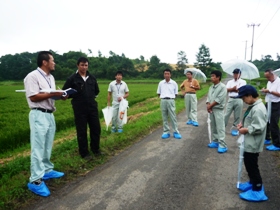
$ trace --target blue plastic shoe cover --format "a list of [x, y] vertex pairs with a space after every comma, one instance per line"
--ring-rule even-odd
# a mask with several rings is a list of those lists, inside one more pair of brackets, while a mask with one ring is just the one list
[[224, 153], [228, 151], [228, 148], [227, 147], [223, 148], [219, 147], [218, 148], [217, 152], [220, 153]]
[[44, 174], [43, 178], [41, 179], [46, 180], [53, 178], [59, 178], [65, 175], [64, 174], [63, 172], [60, 172], [53, 170], [49, 172]]
[[218, 148], [219, 144], [216, 142], [210, 142], [212, 143], [208, 144], [208, 147], [211, 148]]
[[239, 134], [238, 130], [232, 130], [231, 133], [232, 136], [238, 136]]
[[262, 185], [262, 190], [260, 191], [253, 191], [252, 189], [245, 192], [239, 194], [241, 199], [247, 200], [248, 201], [257, 202], [264, 201], [268, 200], [268, 197], [265, 195], [264, 188]]
[[252, 184], [249, 182], [243, 182], [245, 183], [240, 183], [238, 189], [244, 192], [248, 191], [248, 190], [252, 189]]
[[179, 139], [183, 138], [180, 136], [182, 135], [176, 132], [173, 133], [174, 138]]
[[48, 188], [45, 184], [46, 183], [42, 181], [40, 184], [41, 185], [31, 184], [33, 183], [28, 183], [28, 185], [27, 185], [29, 190], [38, 195], [46, 197], [50, 195], [50, 192]]
[[266, 140], [266, 138], [264, 144], [267, 145], [271, 144], [271, 140]]
[[192, 120], [189, 120], [185, 123], [188, 125], [189, 125], [193, 124]]
[[272, 151], [280, 151], [280, 147], [277, 147], [272, 144], [272, 145], [266, 147], [267, 150]]
[[170, 134], [169, 133], [165, 133], [163, 134], [162, 135], [162, 139], [166, 139], [170, 137]]
[[193, 126], [199, 127], [197, 126], [199, 126], [198, 122], [194, 121], [192, 122]]

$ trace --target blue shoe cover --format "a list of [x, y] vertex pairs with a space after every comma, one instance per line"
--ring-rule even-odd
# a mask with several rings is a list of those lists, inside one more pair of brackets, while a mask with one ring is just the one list
[[63, 172], [60, 172], [53, 170], [49, 172], [44, 174], [45, 175], [41, 178], [44, 180], [47, 180], [53, 178], [59, 178], [65, 175], [64, 174]]
[[228, 148], [227, 147], [223, 148], [219, 147], [218, 148], [217, 152], [219, 153], [223, 153], [227, 152]]
[[273, 145], [273, 144], [271, 145], [266, 147], [267, 150], [272, 151], [280, 151], [280, 148]]
[[267, 140], [265, 139], [264, 145], [270, 145], [271, 144], [271, 140]]
[[118, 131], [115, 129], [111, 129], [111, 133], [116, 133]]
[[232, 130], [231, 133], [232, 136], [238, 136], [239, 134], [238, 130]]
[[170, 137], [170, 134], [169, 133], [165, 133], [163, 134], [162, 135], [162, 139], [166, 139]]
[[238, 189], [244, 192], [248, 191], [248, 190], [252, 189], [252, 184], [250, 182], [246, 182], [244, 183], [240, 183]]
[[29, 184], [27, 185], [29, 190], [38, 195], [46, 197], [50, 195], [50, 192], [48, 188], [43, 181], [42, 181], [40, 185], [36, 185], [31, 183], [27, 183]]
[[188, 125], [194, 124], [193, 123], [193, 121], [191, 120], [189, 120], [185, 123]]
[[266, 149], [268, 150], [273, 147], [273, 143], [272, 145], [267, 146]]
[[122, 133], [123, 131], [123, 129], [118, 129], [118, 133]]
[[198, 127], [199, 126], [198, 122], [194, 121], [192, 121], [193, 126]]
[[263, 186], [261, 191], [253, 191], [252, 189], [245, 192], [239, 194], [241, 199], [247, 200], [248, 201], [257, 202], [264, 201], [268, 200], [268, 198], [265, 194]]
[[173, 133], [174, 138], [179, 139], [183, 138], [180, 136], [182, 135], [176, 132]]
[[212, 143], [208, 144], [208, 147], [211, 148], [218, 148], [219, 146], [219, 144], [215, 142], [210, 142]]

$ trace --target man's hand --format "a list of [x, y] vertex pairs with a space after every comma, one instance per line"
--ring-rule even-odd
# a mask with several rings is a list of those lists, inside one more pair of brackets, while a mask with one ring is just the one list
[[240, 134], [244, 134], [248, 133], [248, 128], [242, 128], [238, 129], [238, 130]]
[[207, 111], [208, 113], [212, 113], [212, 107], [210, 103], [207, 103]]
[[263, 88], [260, 90], [265, 93], [269, 93], [271, 92], [267, 89]]
[[120, 102], [123, 98], [124, 97], [118, 97], [118, 102]]

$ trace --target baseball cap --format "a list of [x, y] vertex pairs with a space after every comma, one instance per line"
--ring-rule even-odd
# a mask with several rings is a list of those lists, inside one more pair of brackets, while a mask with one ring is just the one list
[[238, 69], [234, 69], [233, 72], [234, 74], [238, 74], [241, 73], [241, 70], [237, 68]]
[[237, 98], [241, 98], [246, 95], [258, 94], [257, 93], [257, 92], [256, 88], [250, 85], [245, 85], [243, 86], [238, 89], [238, 96], [235, 97]]

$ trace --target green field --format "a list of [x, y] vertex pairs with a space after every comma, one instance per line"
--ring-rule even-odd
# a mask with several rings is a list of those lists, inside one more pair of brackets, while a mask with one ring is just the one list
[[[11, 82], [0, 85], [1, 90], [0, 101], [0, 108], [1, 106], [0, 115], [1, 119], [0, 124], [0, 153], [4, 152], [4, 151], [13, 149], [23, 145], [29, 142], [29, 130], [28, 115], [30, 110], [27, 104], [26, 98], [24, 93], [16, 93], [15, 90], [20, 89], [24, 89], [23, 84], [20, 84], [20, 82], [14, 83]], [[71, 105], [71, 99], [64, 101], [60, 100], [56, 101], [56, 105], [57, 111], [54, 113], [56, 121], [57, 127], [57, 131], [60, 131], [70, 127], [74, 126], [73, 112]], [[140, 102], [148, 98], [155, 97], [156, 93], [157, 83], [135, 83], [129, 84], [129, 88], [131, 93], [130, 97], [128, 98], [129, 102], [129, 106], [133, 106], [135, 103]], [[100, 93], [96, 100], [98, 101], [99, 107], [99, 115], [102, 119], [102, 114], [101, 109], [107, 105], [107, 95], [108, 83], [102, 82], [99, 85], [100, 89]], [[64, 83], [60, 82], [57, 82], [57, 86], [62, 87]]]

